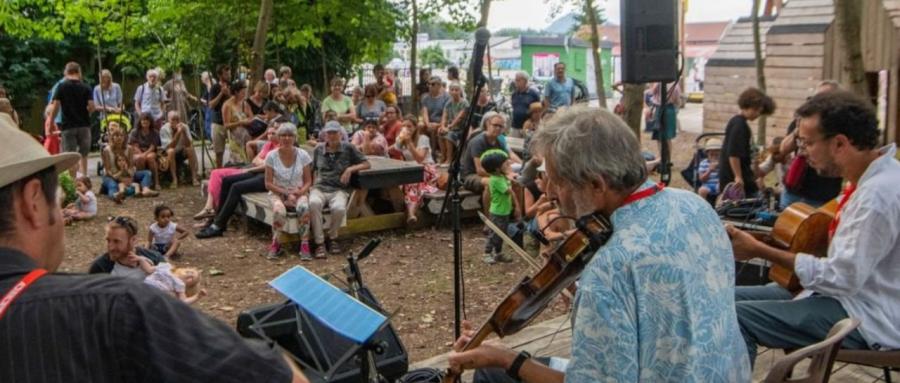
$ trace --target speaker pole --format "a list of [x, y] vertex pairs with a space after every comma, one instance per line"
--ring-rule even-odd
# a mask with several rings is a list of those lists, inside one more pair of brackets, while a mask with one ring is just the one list
[[668, 186], [671, 180], [671, 162], [669, 129], [665, 116], [668, 102], [667, 85], [665, 82], [660, 82], [660, 94], [659, 125], [658, 123], [659, 130], [658, 134], [660, 145], [660, 161], [659, 169], [661, 182]]

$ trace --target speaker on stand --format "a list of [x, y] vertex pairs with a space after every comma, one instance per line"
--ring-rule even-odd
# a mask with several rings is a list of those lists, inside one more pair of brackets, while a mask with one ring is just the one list
[[678, 58], [679, 54], [678, 37], [679, 13], [678, 0], [621, 0], [621, 31], [622, 81], [626, 83], [639, 83], [660, 82], [660, 106], [655, 117], [657, 122], [653, 138], [660, 141], [660, 163], [658, 167], [660, 175], [660, 181], [667, 185], [671, 180], [671, 151], [669, 142], [675, 135], [674, 118], [667, 118], [667, 84], [676, 81], [679, 76]]

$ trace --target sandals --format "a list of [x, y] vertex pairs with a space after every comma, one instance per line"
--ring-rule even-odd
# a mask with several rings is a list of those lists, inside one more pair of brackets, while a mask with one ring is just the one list
[[215, 216], [215, 212], [213, 209], [205, 208], [199, 212], [195, 215], [193, 217], [194, 220], [201, 220]]

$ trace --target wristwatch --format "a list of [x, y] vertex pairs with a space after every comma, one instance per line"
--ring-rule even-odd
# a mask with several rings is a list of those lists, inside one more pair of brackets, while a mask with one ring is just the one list
[[516, 357], [506, 372], [508, 376], [517, 381], [520, 380], [519, 373], [521, 367], [525, 362], [528, 359], [532, 357], [532, 355], [526, 351], [521, 351]]

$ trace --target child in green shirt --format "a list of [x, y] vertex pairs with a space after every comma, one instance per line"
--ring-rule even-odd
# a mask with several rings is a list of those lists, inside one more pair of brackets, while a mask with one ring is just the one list
[[[518, 202], [511, 187], [511, 183], [506, 175], [509, 171], [510, 162], [507, 153], [498, 149], [492, 149], [485, 152], [480, 158], [483, 169], [490, 174], [488, 188], [491, 198], [489, 211], [492, 222], [498, 227], [506, 231], [509, 226], [513, 213], [519, 211]], [[499, 235], [491, 231], [486, 241], [483, 261], [489, 264], [500, 262], [512, 262], [512, 256], [501, 252], [503, 242]]]

